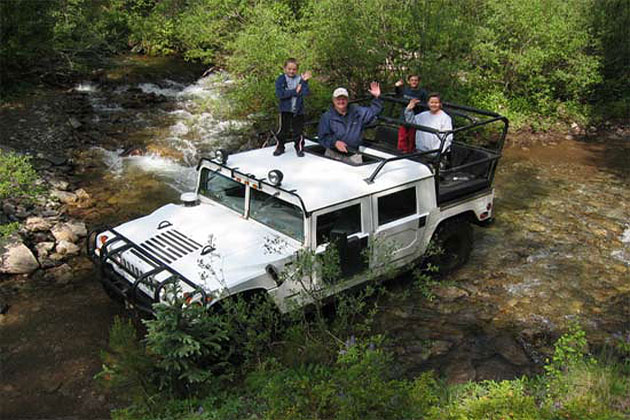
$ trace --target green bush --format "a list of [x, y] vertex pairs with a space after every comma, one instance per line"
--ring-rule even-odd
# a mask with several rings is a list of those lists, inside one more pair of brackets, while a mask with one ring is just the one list
[[0, 199], [13, 198], [32, 198], [38, 195], [42, 190], [36, 183], [38, 179], [38, 175], [30, 163], [30, 157], [0, 150]]
[[443, 408], [437, 410], [434, 414], [434, 419], [471, 419], [486, 420], [503, 418], [507, 419], [538, 420], [544, 417], [537, 404], [536, 399], [529, 393], [527, 379], [513, 379], [515, 380], [498, 382], [492, 381], [486, 381], [478, 383], [470, 383], [457, 387], [452, 390], [451, 402]]
[[166, 302], [154, 305], [155, 318], [144, 321], [147, 328], [146, 344], [147, 352], [155, 361], [159, 389], [168, 391], [177, 395], [194, 394], [198, 388], [216, 378], [216, 371], [221, 368], [223, 359], [223, 343], [229, 338], [224, 318], [209, 314], [204, 306], [195, 304], [187, 304], [185, 297], [179, 295], [176, 288], [167, 294], [168, 298]]

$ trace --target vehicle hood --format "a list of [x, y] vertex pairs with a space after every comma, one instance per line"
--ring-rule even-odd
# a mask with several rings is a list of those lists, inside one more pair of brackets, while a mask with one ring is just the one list
[[203, 203], [189, 208], [182, 205], [169, 204], [144, 217], [123, 224], [115, 228], [117, 232], [151, 255], [189, 280], [212, 292], [228, 288], [231, 292], [256, 287], [271, 287], [276, 286], [267, 275], [265, 281], [272, 284], [251, 285], [251, 280], [265, 274], [265, 267], [273, 262], [280, 269], [285, 260], [301, 247], [301, 243], [251, 219], [245, 219], [237, 213], [217, 204], [211, 203]]

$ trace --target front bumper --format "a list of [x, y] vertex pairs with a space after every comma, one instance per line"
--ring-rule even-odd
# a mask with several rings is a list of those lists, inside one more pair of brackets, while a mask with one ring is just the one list
[[[122, 300], [128, 306], [145, 313], [153, 314], [153, 305], [160, 302], [166, 286], [170, 284], [181, 285], [188, 290], [185, 294], [187, 301], [193, 300], [207, 305], [211, 300], [202, 288], [194, 284], [131, 241], [110, 227], [105, 227], [89, 231], [87, 238], [87, 253], [98, 268], [100, 273], [99, 279], [107, 293], [115, 300]], [[125, 253], [132, 253], [137, 258], [144, 262], [143, 266], [151, 268], [144, 270], [140, 270], [126, 262], [124, 258]], [[97, 241], [102, 232], [108, 232], [108, 239], [98, 248]], [[159, 276], [162, 280], [156, 280]]]

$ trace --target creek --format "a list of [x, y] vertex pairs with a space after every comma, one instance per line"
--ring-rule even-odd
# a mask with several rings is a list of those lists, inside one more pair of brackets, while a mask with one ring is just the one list
[[[374, 329], [388, 334], [401, 374], [411, 376], [427, 369], [434, 369], [453, 382], [508, 378], [535, 372], [551, 349], [552, 342], [573, 320], [581, 323], [593, 344], [605, 345], [615, 336], [630, 332], [630, 140], [627, 127], [582, 136], [546, 135], [535, 139], [512, 135], [499, 164], [496, 180], [495, 223], [488, 228], [475, 228], [475, 244], [470, 262], [440, 284], [419, 287], [413, 279], [394, 281], [390, 287], [396, 291], [407, 291], [406, 296], [382, 301]], [[123, 67], [144, 66], [150, 74], [151, 61], [126, 61], [117, 68], [103, 71], [100, 78], [76, 84], [70, 94], [84, 105], [78, 123], [84, 137], [94, 140], [75, 149], [76, 179], [96, 203], [93, 207], [71, 209], [72, 214], [93, 226], [103, 223], [115, 224], [147, 213], [164, 204], [177, 201], [180, 193], [194, 189], [196, 161], [216, 148], [228, 146], [231, 150], [255, 147], [258, 141], [248, 120], [227, 121], [221, 107], [229, 106], [221, 96], [221, 89], [232, 82], [219, 72], [192, 82], [161, 75], [119, 78], [111, 77]], [[124, 311], [107, 297], [95, 280], [96, 272], [83, 256], [74, 265], [76, 280], [64, 286], [23, 287], [13, 300], [9, 313], [3, 318], [3, 413], [9, 418], [24, 418], [78, 416], [95, 418], [108, 417], [110, 409], [121, 405], [91, 380], [100, 368], [99, 351], [107, 346], [107, 333], [114, 317]]]

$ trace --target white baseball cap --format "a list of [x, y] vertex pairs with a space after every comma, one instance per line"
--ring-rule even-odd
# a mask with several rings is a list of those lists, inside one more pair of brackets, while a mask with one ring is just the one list
[[338, 87], [338, 88], [334, 90], [333, 95], [332, 94], [333, 99], [338, 97], [341, 96], [349, 97], [348, 91], [344, 88], [342, 87]]

